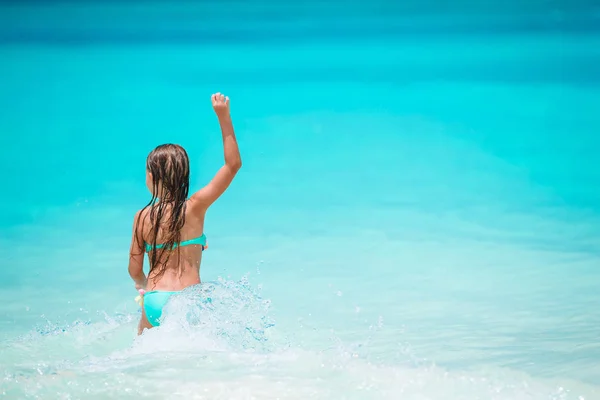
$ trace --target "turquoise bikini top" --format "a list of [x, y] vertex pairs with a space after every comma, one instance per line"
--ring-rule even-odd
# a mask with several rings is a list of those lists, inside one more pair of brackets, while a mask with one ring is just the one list
[[[181, 247], [189, 245], [201, 245], [202, 247], [202, 251], [204, 251], [207, 246], [206, 243], [207, 241], [204, 232], [201, 236], [188, 240], [180, 242], [178, 245], [176, 242], [171, 250], [175, 249], [179, 246]], [[152, 245], [147, 243], [145, 243], [146, 252], [148, 252], [152, 250]], [[158, 249], [162, 248], [165, 244], [157, 244], [155, 248]]]

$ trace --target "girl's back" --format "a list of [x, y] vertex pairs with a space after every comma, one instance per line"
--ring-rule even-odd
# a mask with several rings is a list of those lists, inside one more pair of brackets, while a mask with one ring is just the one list
[[[205, 213], [193, 206], [192, 200], [187, 200], [184, 210], [185, 221], [180, 231], [179, 245], [174, 245], [173, 251], [162, 250], [169, 239], [166, 233], [168, 226], [163, 225], [158, 231], [158, 236], [156, 242], [157, 252], [155, 263], [161, 263], [164, 268], [156, 268], [151, 270], [148, 276], [148, 283], [145, 290], [181, 290], [192, 285], [200, 283], [200, 267], [203, 250], [207, 248], [204, 230], [204, 221]], [[153, 230], [150, 216], [152, 208], [147, 208], [141, 211], [141, 218], [143, 222], [142, 237], [150, 258], [153, 250]], [[169, 221], [172, 216], [172, 206], [170, 210], [165, 210], [165, 216]]]

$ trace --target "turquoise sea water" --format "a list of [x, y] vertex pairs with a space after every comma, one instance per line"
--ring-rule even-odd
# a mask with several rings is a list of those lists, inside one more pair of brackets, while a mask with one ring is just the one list
[[[0, 205], [0, 396], [13, 399], [197, 398], [202, 399], [600, 399], [600, 177], [599, 159], [600, 39], [597, 9], [538, 2], [480, 6], [372, 2], [275, 4], [269, 2], [78, 4], [34, 3], [0, 5], [0, 166], [4, 172]], [[217, 90], [229, 94], [244, 166], [234, 184], [208, 214], [206, 230], [210, 246], [203, 259], [202, 272], [212, 303], [199, 302], [208, 294], [196, 289], [170, 303], [163, 326], [136, 339], [138, 312], [132, 283], [127, 274], [127, 254], [134, 212], [149, 200], [144, 181], [145, 156], [154, 146], [168, 141], [183, 144], [191, 155], [193, 188], [204, 185], [223, 161], [220, 134], [208, 97]]]

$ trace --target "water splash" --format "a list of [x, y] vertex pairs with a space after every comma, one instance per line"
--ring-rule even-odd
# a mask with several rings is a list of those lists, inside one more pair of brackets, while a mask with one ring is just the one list
[[268, 351], [269, 329], [275, 326], [274, 320], [270, 315], [270, 300], [261, 298], [259, 289], [253, 289], [246, 276], [237, 282], [221, 278], [214, 282], [209, 282], [186, 289], [181, 294], [172, 297], [164, 309], [164, 316], [160, 327], [146, 332], [138, 341], [153, 340], [145, 337], [171, 335], [178, 332], [196, 340], [203, 338], [211, 341], [220, 348], [234, 350], [253, 350]]
[[139, 313], [111, 315], [101, 322], [77, 321], [69, 325], [51, 324], [33, 331], [1, 349], [0, 395], [10, 398], [55, 398], [59, 399], [150, 398], [247, 399], [255, 398], [268, 399], [284, 398], [295, 399], [413, 399], [576, 400], [593, 398], [596, 389], [569, 382], [559, 385], [507, 370], [449, 371], [431, 364], [416, 364], [409, 361], [392, 364], [372, 361], [368, 356], [372, 339], [386, 331], [382, 316], [370, 321], [370, 338], [364, 343], [347, 343], [332, 330], [320, 331], [323, 348], [315, 349], [290, 340], [284, 325], [274, 323], [269, 300], [262, 298], [259, 291], [244, 278], [238, 282], [224, 279], [191, 288], [169, 302], [161, 326], [147, 331], [139, 337], [134, 336]]

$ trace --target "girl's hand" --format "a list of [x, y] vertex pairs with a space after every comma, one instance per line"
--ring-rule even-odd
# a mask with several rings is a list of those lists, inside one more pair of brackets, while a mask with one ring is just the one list
[[229, 98], [220, 93], [216, 93], [211, 96], [212, 105], [215, 112], [219, 118], [224, 117], [228, 117], [230, 112], [229, 109]]
[[134, 299], [140, 306], [143, 306], [143, 297], [145, 294], [145, 290], [141, 289], [138, 290], [139, 295]]

